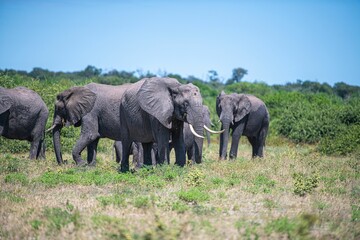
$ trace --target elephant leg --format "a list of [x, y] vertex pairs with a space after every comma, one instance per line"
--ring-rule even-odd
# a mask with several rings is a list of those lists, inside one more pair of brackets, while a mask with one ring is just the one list
[[265, 142], [267, 134], [268, 129], [268, 125], [263, 126], [259, 133], [258, 142], [258, 151], [256, 152], [256, 156], [261, 157], [263, 157], [263, 151], [265, 144]]
[[185, 146], [184, 139], [183, 130], [181, 127], [180, 131], [177, 131], [173, 133], [172, 139], [173, 145], [175, 149], [176, 160], [175, 163], [176, 164], [182, 167], [183, 166], [184, 166], [186, 162]]
[[121, 141], [115, 141], [114, 145], [116, 158], [116, 162], [119, 163], [121, 162], [122, 152], [122, 145]]
[[32, 159], [37, 159], [38, 154], [39, 150], [40, 146], [41, 148], [40, 139], [35, 139], [31, 141], [30, 152], [29, 158]]
[[247, 137], [252, 147], [252, 157], [255, 157], [257, 155], [258, 149], [258, 141], [257, 137], [251, 136], [252, 137]]
[[89, 145], [100, 136], [96, 136], [92, 135], [90, 136], [83, 134], [82, 134], [79, 139], [76, 143], [74, 149], [73, 147], [72, 155], [76, 165], [84, 165], [86, 164], [84, 160], [81, 157], [81, 152]]
[[238, 149], [240, 138], [243, 132], [244, 126], [244, 124], [238, 124], [234, 129], [232, 135], [232, 139], [230, 151], [230, 159], [236, 159], [237, 157]]
[[142, 144], [143, 148], [144, 161], [144, 165], [151, 166], [152, 164], [152, 156], [151, 152], [153, 143], [152, 142], [150, 143], [144, 143]]
[[46, 158], [45, 154], [45, 150], [46, 146], [45, 145], [45, 141], [42, 139], [39, 144], [37, 154], [37, 159], [44, 159]]
[[139, 142], [133, 143], [132, 146], [133, 160], [133, 164], [134, 164], [136, 168], [141, 168], [143, 164], [144, 161], [143, 156], [143, 148], [141, 143]]
[[128, 172], [129, 170], [129, 157], [131, 149], [132, 141], [124, 140], [126, 141], [122, 141], [122, 158], [119, 171], [122, 172]]
[[195, 153], [195, 150], [193, 145], [192, 145], [187, 148], [186, 149], [186, 153], [189, 161], [192, 160], [194, 160], [193, 157]]
[[96, 164], [97, 147], [98, 146], [99, 138], [97, 138], [87, 146], [87, 161], [88, 165], [95, 166]]

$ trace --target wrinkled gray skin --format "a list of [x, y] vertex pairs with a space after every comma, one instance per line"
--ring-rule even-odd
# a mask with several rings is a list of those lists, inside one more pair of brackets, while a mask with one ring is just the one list
[[[184, 135], [185, 149], [188, 159], [188, 160], [192, 160], [196, 162], [197, 163], [199, 163], [199, 158], [193, 158], [198, 155], [199, 150], [197, 145], [196, 142], [197, 137], [196, 137], [191, 133], [190, 128], [188, 123], [184, 123], [184, 131], [183, 129]], [[207, 126], [209, 129], [213, 125], [210, 118], [210, 112], [207, 106], [203, 105], [202, 111], [203, 117], [203, 124]], [[210, 134], [207, 130], [206, 133], [207, 143], [209, 147], [210, 144]], [[203, 141], [203, 139], [199, 139], [199, 141]]]
[[[123, 150], [123, 157], [121, 162], [120, 171], [125, 172], [129, 170], [129, 155], [132, 142], [141, 142], [144, 150], [144, 165], [152, 165], [151, 154], [152, 143], [156, 142], [158, 147], [158, 155], [159, 163], [169, 162], [169, 139], [171, 134], [175, 151], [176, 159], [175, 164], [181, 166], [185, 166], [185, 152], [183, 132], [183, 123], [186, 122], [192, 124], [196, 132], [201, 136], [203, 131], [202, 110], [202, 98], [199, 89], [195, 86], [191, 84], [182, 85], [176, 79], [170, 78], [147, 78], [133, 84], [129, 88], [124, 94], [120, 107], [120, 116]], [[202, 141], [197, 141], [200, 150]], [[200, 158], [203, 153], [199, 152]]]
[[56, 157], [58, 164], [62, 164], [63, 162], [61, 151], [60, 136], [61, 127], [70, 125], [81, 126], [81, 134], [74, 147], [72, 153], [73, 159], [77, 165], [85, 165], [86, 163], [81, 157], [81, 153], [87, 146], [87, 163], [91, 165], [96, 165], [96, 160], [97, 146], [100, 138], [108, 138], [116, 141], [120, 140], [120, 118], [119, 114], [120, 102], [124, 92], [131, 84], [116, 86], [105, 85], [103, 84], [91, 83], [82, 87], [73, 87], [57, 95], [53, 124], [53, 140]]
[[12, 89], [8, 89], [0, 87], [0, 135], [10, 139], [28, 140], [31, 144], [29, 158], [32, 159], [45, 158], [45, 153], [44, 132], [49, 113], [46, 105], [39, 95], [35, 92], [24, 87], [17, 87]]
[[263, 150], [269, 126], [269, 113], [264, 103], [259, 99], [254, 96], [245, 94], [237, 94], [235, 93], [227, 95], [223, 92], [217, 96], [216, 107], [217, 113], [222, 124], [221, 128], [225, 130], [220, 137], [220, 146], [219, 151], [220, 159], [226, 159], [227, 155], [227, 148], [230, 129], [232, 130], [232, 142], [230, 152], [230, 159], [233, 159], [237, 157], [238, 148], [240, 137], [243, 135], [247, 137], [252, 147], [252, 157], [263, 157]]

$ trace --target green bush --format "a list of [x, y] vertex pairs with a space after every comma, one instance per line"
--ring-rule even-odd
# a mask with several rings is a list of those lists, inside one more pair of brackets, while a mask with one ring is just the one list
[[196, 203], [206, 201], [210, 199], [210, 197], [208, 193], [201, 189], [196, 187], [192, 188], [188, 189], [190, 190], [182, 190], [178, 192], [179, 199], [180, 199], [186, 202], [194, 202]]
[[293, 174], [294, 184], [294, 192], [296, 195], [303, 196], [307, 193], [310, 193], [318, 186], [320, 177], [319, 176], [317, 173], [314, 173], [309, 176], [304, 175], [306, 174], [299, 173], [295, 173]]
[[339, 129], [335, 136], [328, 136], [322, 139], [321, 140], [318, 147], [319, 151], [326, 154], [341, 155], [348, 155], [348, 154], [356, 151], [360, 151], [360, 125], [350, 125], [352, 126], [339, 128]]

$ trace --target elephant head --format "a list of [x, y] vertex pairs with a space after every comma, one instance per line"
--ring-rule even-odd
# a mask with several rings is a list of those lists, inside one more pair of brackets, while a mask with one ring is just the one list
[[146, 79], [137, 94], [137, 98], [139, 101], [140, 107], [149, 114], [153, 116], [164, 126], [169, 129], [172, 129], [172, 125], [174, 120], [188, 123], [194, 135], [197, 136], [196, 140], [196, 152], [197, 162], [201, 162], [202, 148], [202, 135], [204, 127], [202, 97], [199, 88], [190, 83], [191, 84], [180, 84], [176, 79], [170, 78], [152, 78], [150, 79]]
[[87, 88], [83, 87], [73, 87], [57, 95], [57, 99], [55, 104], [55, 108], [53, 122], [53, 126], [49, 129], [47, 131], [53, 130], [53, 140], [54, 148], [58, 164], [62, 164], [63, 162], [61, 153], [60, 134], [61, 129], [64, 125], [68, 126], [71, 125], [80, 126], [82, 117], [91, 111], [94, 105], [96, 98], [96, 94]]
[[231, 126], [235, 123], [240, 121], [250, 112], [252, 104], [250, 100], [247, 95], [243, 94], [231, 94], [227, 95], [222, 91], [218, 96], [216, 100], [216, 110], [220, 120], [222, 124], [222, 129], [225, 132], [221, 135], [220, 142], [220, 156], [226, 156], [226, 150], [228, 142], [229, 136], [229, 131]]

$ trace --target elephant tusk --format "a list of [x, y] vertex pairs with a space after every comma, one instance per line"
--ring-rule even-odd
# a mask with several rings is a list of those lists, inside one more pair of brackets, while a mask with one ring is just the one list
[[226, 130], [224, 129], [220, 131], [216, 131], [209, 129], [205, 124], [204, 126], [205, 130], [206, 130], [211, 133], [216, 134], [220, 134], [224, 132]]
[[190, 123], [189, 125], [190, 129], [193, 134], [197, 137], [205, 139], [204, 138], [204, 137], [196, 133], [192, 125]]
[[52, 130], [56, 127], [55, 123], [53, 126], [46, 130], [46, 133]]

